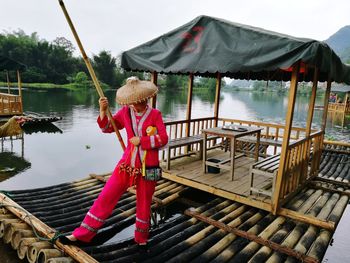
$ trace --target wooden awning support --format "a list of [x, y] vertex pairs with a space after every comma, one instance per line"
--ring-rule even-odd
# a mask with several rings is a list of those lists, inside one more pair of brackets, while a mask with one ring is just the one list
[[300, 63], [293, 66], [290, 89], [289, 94], [288, 107], [286, 115], [286, 121], [283, 138], [281, 153], [280, 163], [278, 172], [276, 180], [274, 193], [272, 197], [272, 214], [276, 214], [280, 204], [279, 203], [283, 177], [287, 166], [287, 154], [289, 143], [292, 125], [296, 95], [298, 83], [298, 76], [300, 67]]
[[[151, 82], [155, 84], [157, 87], [158, 75], [158, 74], [155, 70], [153, 73], [152, 71], [151, 78]], [[152, 96], [151, 102], [152, 108], [156, 108], [157, 96], [156, 94], [153, 98]]]
[[216, 84], [215, 102], [214, 107], [214, 118], [215, 118], [214, 122], [214, 126], [217, 127], [219, 114], [220, 95], [221, 89], [221, 74], [219, 73], [217, 73]]
[[[44, 236], [50, 239], [55, 236], [56, 231], [48, 226], [23, 208], [4, 194], [0, 193], [0, 204], [4, 205], [6, 208], [8, 210], [29, 225], [34, 227], [39, 234]], [[95, 259], [79, 248], [75, 246], [69, 245], [65, 245], [56, 240], [55, 245], [71, 257], [78, 262], [91, 263], [99, 263]], [[20, 208], [15, 207], [21, 207]]]
[[327, 121], [327, 117], [328, 109], [329, 99], [331, 88], [331, 79], [328, 79], [327, 83], [326, 92], [325, 90], [324, 105], [324, 109], [322, 118], [321, 129], [323, 131], [325, 131]]
[[302, 262], [311, 263], [318, 263], [319, 261], [314, 258], [296, 251], [290, 248], [271, 241], [267, 240], [256, 235], [230, 226], [218, 221], [205, 216], [193, 210], [187, 209], [184, 213], [189, 216], [193, 217], [203, 222], [207, 223], [223, 230], [227, 232], [232, 233], [238, 236], [268, 247], [273, 250], [277, 251], [286, 255], [294, 257]]
[[192, 101], [193, 87], [193, 83], [194, 75], [191, 73], [189, 76], [188, 87], [187, 104], [186, 121], [186, 137], [189, 137], [190, 135], [190, 122], [192, 114]]

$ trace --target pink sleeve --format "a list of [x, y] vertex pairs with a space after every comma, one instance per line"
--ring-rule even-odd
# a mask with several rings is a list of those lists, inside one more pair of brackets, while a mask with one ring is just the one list
[[[102, 131], [102, 132], [106, 133], [110, 133], [114, 132], [113, 126], [107, 116], [105, 114], [105, 116], [102, 120], [98, 115], [97, 122], [98, 124]], [[113, 117], [113, 118], [117, 127], [119, 130], [124, 128], [124, 120], [123, 113], [125, 112], [125, 108], [123, 106]]]
[[142, 149], [147, 150], [159, 148], [166, 145], [168, 142], [168, 137], [165, 126], [163, 122], [162, 116], [160, 112], [158, 111], [157, 110], [156, 122], [155, 120], [155, 125], [157, 129], [157, 133], [156, 135], [148, 136], [142, 136], [141, 139], [141, 145]]

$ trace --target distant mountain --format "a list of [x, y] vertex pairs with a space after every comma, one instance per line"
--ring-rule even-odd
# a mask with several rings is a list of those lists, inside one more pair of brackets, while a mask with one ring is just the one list
[[346, 62], [350, 63], [350, 25], [347, 25], [342, 28], [332, 35], [326, 40], [325, 41], [339, 56], [344, 62]]

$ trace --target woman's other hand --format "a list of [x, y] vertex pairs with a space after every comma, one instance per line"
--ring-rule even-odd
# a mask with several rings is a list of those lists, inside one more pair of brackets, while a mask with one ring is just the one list
[[105, 116], [108, 106], [108, 99], [106, 97], [102, 97], [100, 98], [99, 99], [100, 115], [100, 119], [103, 119]]
[[140, 143], [140, 137], [134, 136], [136, 137], [133, 137], [129, 139], [130, 143], [131, 143], [135, 146], [138, 146]]

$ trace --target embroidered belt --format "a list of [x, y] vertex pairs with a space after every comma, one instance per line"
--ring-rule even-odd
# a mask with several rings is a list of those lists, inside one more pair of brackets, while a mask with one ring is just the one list
[[121, 163], [119, 167], [119, 169], [120, 171], [128, 173], [130, 176], [134, 176], [138, 175], [142, 173], [141, 168], [139, 168], [131, 167], [131, 166], [124, 163]]

